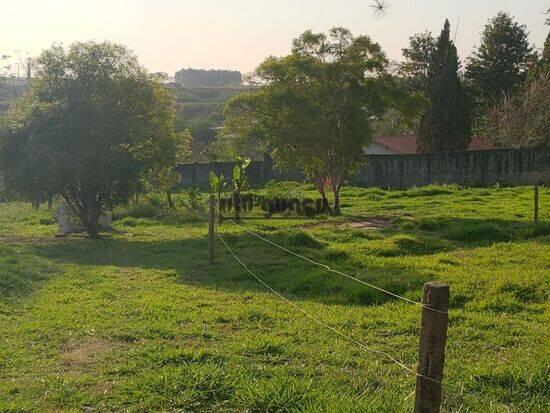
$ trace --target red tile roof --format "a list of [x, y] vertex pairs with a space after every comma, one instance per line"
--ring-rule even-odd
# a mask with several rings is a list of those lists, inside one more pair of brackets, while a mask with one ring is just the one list
[[[398, 154], [417, 154], [417, 136], [385, 136], [383, 137], [375, 138], [373, 141]], [[485, 150], [494, 149], [494, 146], [473, 136], [470, 146], [468, 150]]]

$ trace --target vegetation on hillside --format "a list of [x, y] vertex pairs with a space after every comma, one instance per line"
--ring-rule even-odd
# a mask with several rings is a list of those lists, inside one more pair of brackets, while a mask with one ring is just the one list
[[221, 70], [210, 70], [186, 68], [176, 72], [175, 75], [175, 80], [180, 83], [188, 87], [227, 87], [242, 86], [242, 76], [239, 71]]

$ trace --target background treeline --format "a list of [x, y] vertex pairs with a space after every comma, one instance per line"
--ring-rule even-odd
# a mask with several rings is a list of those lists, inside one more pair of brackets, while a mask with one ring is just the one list
[[175, 80], [189, 87], [217, 87], [240, 86], [242, 85], [242, 76], [239, 71], [221, 70], [207, 70], [186, 68], [175, 73]]

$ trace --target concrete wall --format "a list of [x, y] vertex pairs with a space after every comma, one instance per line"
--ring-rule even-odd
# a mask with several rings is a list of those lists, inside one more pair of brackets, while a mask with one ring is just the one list
[[[433, 184], [455, 183], [464, 186], [489, 186], [499, 184], [509, 186], [539, 184], [550, 184], [550, 154], [539, 150], [527, 149], [520, 150], [506, 149], [445, 153], [406, 155], [366, 155], [364, 164], [356, 175], [349, 178], [350, 183], [360, 186], [398, 189]], [[210, 163], [181, 165], [177, 168], [182, 175], [182, 185], [208, 186], [208, 172], [222, 173], [229, 179], [232, 174], [233, 163], [229, 162]], [[264, 183], [272, 179], [279, 180], [303, 180], [303, 176], [298, 171], [280, 174], [274, 171], [270, 159], [263, 161], [253, 161], [249, 168], [248, 175], [251, 183], [255, 185]]]
[[[186, 164], [180, 165], [176, 168], [181, 175], [181, 185], [185, 187], [195, 186], [204, 187], [209, 187], [209, 174], [211, 170], [218, 175], [223, 174], [227, 180], [231, 179], [234, 166], [234, 162], [211, 162], [209, 163], [202, 163]], [[252, 161], [247, 170], [247, 175], [251, 185], [260, 185], [272, 180], [282, 181], [286, 180], [291, 181], [304, 181], [303, 174], [298, 171], [292, 171], [281, 173], [274, 170], [271, 160], [268, 158], [263, 161]]]

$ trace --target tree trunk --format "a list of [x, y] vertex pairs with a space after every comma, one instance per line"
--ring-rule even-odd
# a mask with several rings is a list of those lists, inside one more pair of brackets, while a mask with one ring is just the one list
[[102, 203], [95, 198], [95, 196], [91, 197], [91, 201], [85, 203], [81, 201], [73, 194], [68, 193], [61, 195], [65, 201], [80, 220], [86, 231], [91, 238], [99, 238], [99, 221], [102, 211]]
[[332, 209], [332, 214], [335, 215], [339, 215], [341, 214], [340, 205], [340, 185], [338, 184], [332, 184], [333, 193], [334, 199], [334, 201]]
[[330, 212], [328, 213], [332, 213], [333, 211], [333, 210], [330, 206], [328, 199], [326, 196], [326, 193], [324, 189], [320, 192], [322, 198], [323, 206], [324, 210]]
[[329, 204], [329, 202], [326, 196], [325, 185], [325, 179], [323, 178], [315, 178], [314, 181], [318, 191], [321, 195], [324, 209], [330, 213], [332, 213], [332, 210]]
[[94, 205], [86, 208], [84, 212], [85, 219], [83, 219], [83, 223], [85, 228], [87, 232], [91, 238], [99, 238], [99, 229], [98, 227], [99, 223], [100, 209]]
[[174, 204], [173, 201], [171, 192], [169, 191], [170, 190], [166, 191], [166, 194], [169, 207], [170, 208], [174, 210], [176, 209]]
[[41, 201], [41, 196], [40, 192], [36, 191], [34, 191], [32, 197], [33, 195], [32, 205], [34, 209], [40, 209]]

